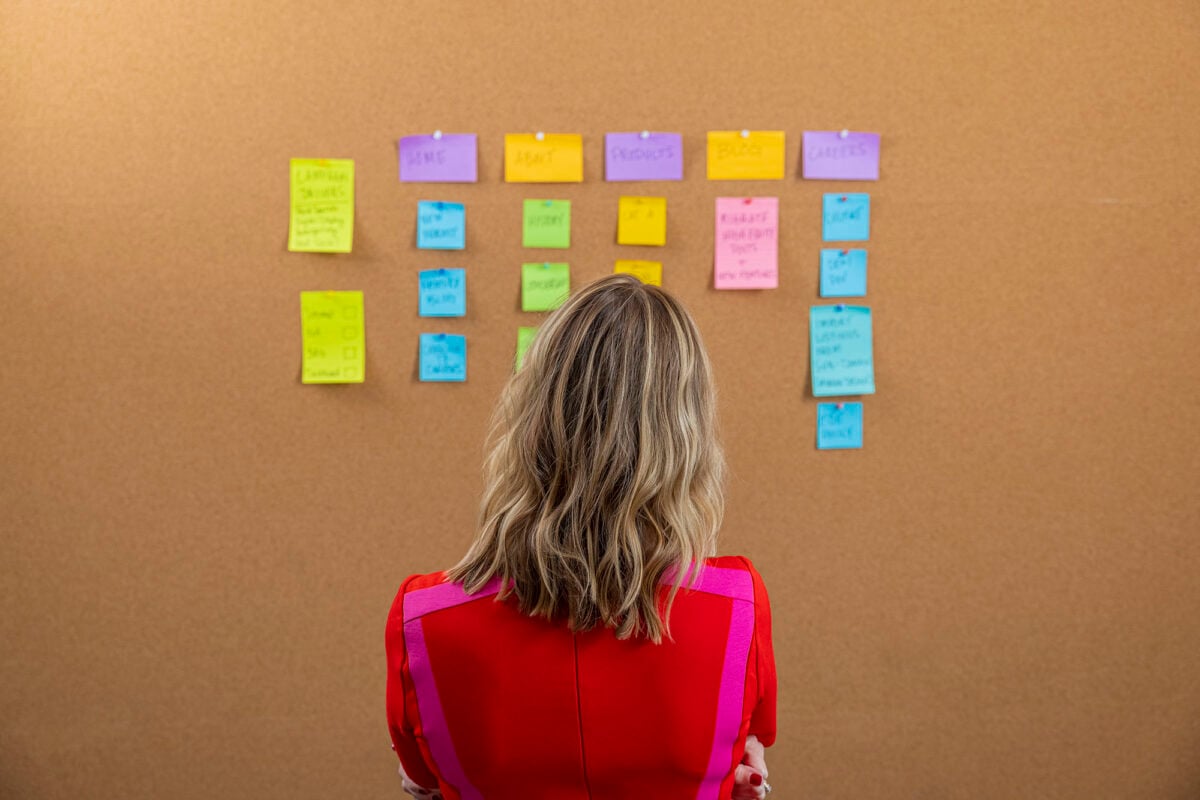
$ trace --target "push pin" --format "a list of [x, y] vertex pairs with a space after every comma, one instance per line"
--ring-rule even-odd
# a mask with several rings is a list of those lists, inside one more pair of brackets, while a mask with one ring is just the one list
[[842, 256], [848, 256], [850, 252], [848, 249], [844, 249], [840, 252]]
[[847, 202], [848, 200], [848, 196], [844, 195], [843, 195], [839, 197], [839, 202]]
[[836, 309], [839, 313], [840, 312], [845, 310], [845, 305], [840, 303], [836, 305]]
[[842, 129], [839, 133], [839, 138], [844, 139], [848, 138], [850, 132], [846, 129]]
[[844, 402], [836, 402], [836, 407], [838, 411], [844, 410], [845, 406]]
[[751, 132], [747, 129], [743, 129], [740, 133], [741, 138], [749, 138]]
[[441, 140], [443, 136], [443, 132], [440, 130], [435, 130], [433, 134], [433, 140]]
[[549, 268], [550, 264], [549, 262], [543, 262], [543, 269], [547, 269]]
[[538, 141], [543, 141], [545, 137], [545, 133], [539, 130], [535, 135], [535, 139]]
[[647, 130], [643, 130], [640, 134], [640, 138], [643, 140], [647, 140], [650, 136], [650, 132]]
[[748, 205], [752, 204], [753, 200], [753, 198], [747, 197], [743, 199], [743, 204]]

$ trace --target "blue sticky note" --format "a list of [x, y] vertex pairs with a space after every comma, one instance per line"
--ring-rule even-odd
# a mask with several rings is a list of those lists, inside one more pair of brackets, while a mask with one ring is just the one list
[[817, 448], [822, 450], [833, 449], [857, 449], [863, 447], [863, 404], [859, 402], [846, 402], [842, 403], [819, 403], [817, 413]]
[[426, 270], [419, 272], [419, 316], [424, 317], [465, 317], [466, 305], [465, 268], [446, 268]]
[[869, 240], [870, 218], [870, 195], [863, 193], [850, 194], [825, 194], [823, 201], [823, 241], [865, 241]]
[[420, 355], [419, 372], [420, 382], [464, 382], [466, 378], [466, 336], [441, 333], [430, 334], [424, 333], [420, 335]]
[[861, 297], [867, 294], [867, 251], [863, 249], [822, 249], [820, 264], [820, 297]]
[[812, 306], [810, 312], [810, 334], [812, 385], [813, 395], [817, 397], [873, 394], [875, 390], [873, 359], [871, 309], [867, 307], [842, 305]]
[[464, 204], [438, 201], [418, 201], [417, 245], [418, 249], [465, 249], [465, 209]]

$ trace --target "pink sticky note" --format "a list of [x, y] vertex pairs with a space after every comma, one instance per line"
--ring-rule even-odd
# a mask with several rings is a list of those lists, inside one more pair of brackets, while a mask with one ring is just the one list
[[805, 131], [803, 135], [803, 178], [808, 179], [847, 180], [879, 180], [880, 135], [875, 133], [825, 131]]
[[778, 287], [778, 197], [722, 197], [717, 199], [716, 210], [714, 283], [715, 289], [769, 289]]
[[477, 182], [477, 138], [475, 134], [440, 134], [409, 136], [399, 139], [400, 182]]

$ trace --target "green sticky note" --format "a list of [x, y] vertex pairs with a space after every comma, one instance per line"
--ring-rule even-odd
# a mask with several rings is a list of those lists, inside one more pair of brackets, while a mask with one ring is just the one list
[[303, 291], [301, 296], [302, 336], [303, 356], [302, 383], [360, 383], [364, 381], [365, 369], [365, 340], [363, 306], [363, 293], [359, 291]]
[[567, 200], [528, 199], [524, 201], [523, 226], [523, 247], [569, 249], [570, 238], [571, 202]]
[[522, 264], [522, 311], [549, 311], [557, 308], [565, 302], [569, 292], [569, 264], [563, 263], [538, 262]]
[[288, 247], [289, 251], [344, 253], [351, 252], [353, 236], [354, 212], [354, 161], [346, 159], [292, 159], [290, 188], [291, 206]]
[[535, 327], [522, 326], [518, 328], [517, 337], [516, 362], [516, 369], [520, 370], [523, 365], [526, 353], [531, 345], [539, 328]]

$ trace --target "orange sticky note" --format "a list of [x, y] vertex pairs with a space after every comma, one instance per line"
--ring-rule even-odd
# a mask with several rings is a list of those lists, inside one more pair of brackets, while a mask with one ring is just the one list
[[505, 139], [505, 182], [555, 183], [560, 182], [583, 182], [582, 136], [577, 134], [506, 134]]
[[632, 275], [644, 283], [662, 287], [662, 262], [642, 260], [617, 260], [615, 266], [614, 273]]
[[785, 133], [781, 131], [709, 131], [708, 136], [707, 163], [707, 179], [712, 180], [779, 180], [785, 177]]
[[666, 200], [662, 197], [621, 197], [619, 201], [618, 243], [624, 245], [641, 245], [664, 246], [666, 238]]

